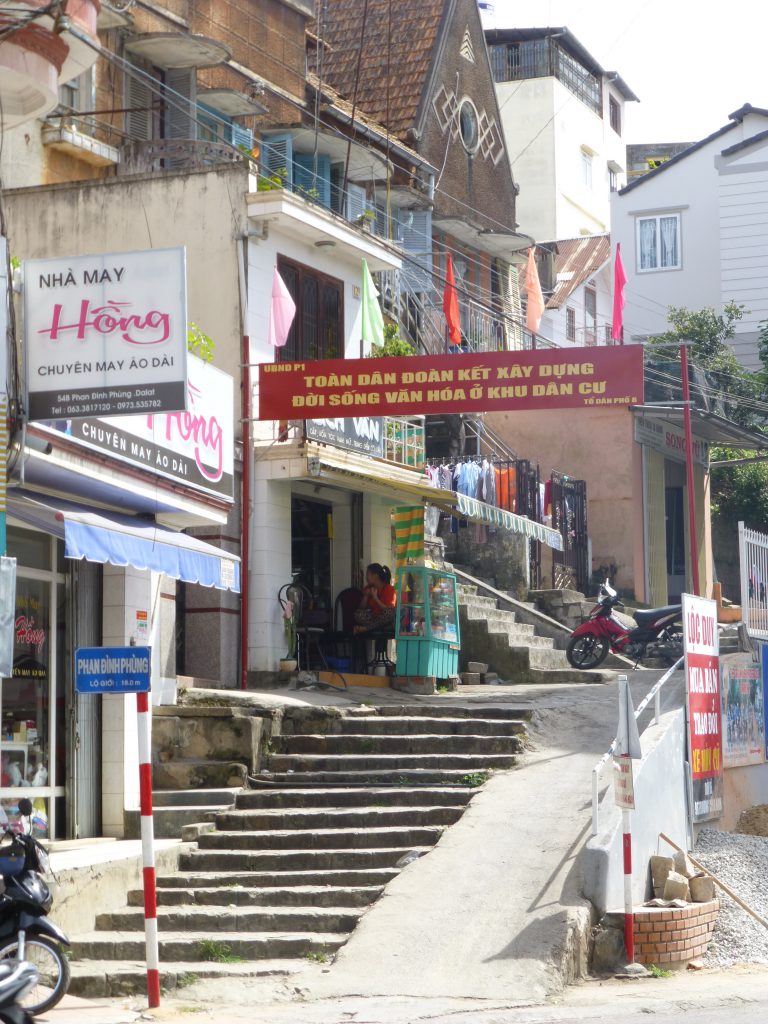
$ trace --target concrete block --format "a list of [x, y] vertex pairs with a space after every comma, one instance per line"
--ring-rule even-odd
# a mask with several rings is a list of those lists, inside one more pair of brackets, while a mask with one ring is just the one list
[[465, 672], [461, 674], [461, 680], [464, 685], [481, 685], [481, 678], [480, 673], [474, 672]]
[[689, 879], [698, 874], [697, 870], [693, 865], [685, 853], [678, 851], [674, 853], [674, 870], [679, 874]]
[[468, 672], [471, 673], [476, 673], [483, 674], [487, 673], [489, 668], [488, 664], [480, 662], [476, 662], [470, 661], [467, 666]]
[[[650, 859], [650, 864], [654, 890], [654, 895], [663, 896], [663, 889], [670, 872], [675, 870], [675, 864], [673, 858], [662, 856], [652, 856]], [[662, 892], [656, 893], [657, 887]]]
[[690, 899], [690, 891], [687, 877], [672, 870], [669, 874], [664, 887], [664, 899], [669, 900], [681, 899], [687, 901]]
[[715, 896], [715, 886], [714, 882], [709, 876], [703, 875], [696, 875], [689, 880], [690, 895], [693, 902], [702, 903], [714, 900]]

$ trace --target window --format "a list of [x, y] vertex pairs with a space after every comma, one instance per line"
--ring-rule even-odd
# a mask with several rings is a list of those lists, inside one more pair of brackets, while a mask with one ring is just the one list
[[93, 97], [93, 70], [92, 68], [77, 77], [59, 86], [59, 104], [69, 111], [77, 112], [81, 111], [92, 110], [94, 106]]
[[618, 192], [618, 175], [616, 171], [609, 166], [608, 170], [609, 186], [611, 192]]
[[581, 151], [581, 161], [582, 181], [586, 188], [592, 189], [592, 155], [583, 149]]
[[621, 108], [619, 103], [613, 96], [609, 96], [609, 120], [610, 126], [617, 135], [621, 136]]
[[576, 341], [576, 318], [575, 309], [568, 307], [566, 309], [566, 340], [574, 342]]
[[641, 272], [668, 269], [679, 269], [681, 265], [680, 242], [680, 220], [679, 213], [637, 218], [637, 257], [638, 267]]
[[296, 305], [296, 314], [286, 343], [278, 352], [279, 361], [312, 360], [344, 357], [343, 314], [343, 282], [281, 256], [278, 259], [278, 270]]
[[584, 295], [585, 321], [585, 345], [595, 345], [597, 342], [597, 313], [596, 290], [593, 288], [585, 288]]
[[469, 154], [474, 154], [478, 147], [479, 139], [478, 116], [474, 105], [471, 100], [465, 99], [462, 103], [459, 112], [459, 122], [461, 139], [465, 149]]

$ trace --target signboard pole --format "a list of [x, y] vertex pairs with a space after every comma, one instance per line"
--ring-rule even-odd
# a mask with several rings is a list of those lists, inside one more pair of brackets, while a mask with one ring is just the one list
[[632, 759], [641, 759], [642, 753], [638, 729], [627, 676], [622, 674], [619, 678], [619, 720], [615, 744], [616, 752], [614, 756], [614, 785], [615, 803], [622, 808], [624, 891], [624, 934], [627, 964], [634, 965], [634, 924], [632, 878], [632, 857], [631, 812], [635, 808]]
[[147, 971], [147, 991], [149, 1008], [157, 1008], [160, 1004], [159, 949], [157, 919], [156, 872], [155, 866], [151, 752], [151, 714], [149, 695], [145, 693], [137, 693], [140, 801], [145, 930]]
[[700, 596], [700, 589], [695, 507], [695, 499], [693, 465], [693, 451], [690, 394], [688, 371], [688, 361], [687, 346], [691, 342], [681, 342], [680, 349], [684, 422], [685, 432], [685, 455], [687, 498], [689, 521], [689, 542], [691, 565], [691, 577], [694, 596]]

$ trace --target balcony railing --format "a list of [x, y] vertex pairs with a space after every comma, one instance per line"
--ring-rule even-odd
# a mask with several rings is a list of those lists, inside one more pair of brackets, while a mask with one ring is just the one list
[[424, 416], [399, 418], [387, 417], [384, 421], [384, 460], [388, 462], [418, 470], [423, 470], [425, 463], [425, 435]]
[[236, 151], [231, 145], [194, 139], [155, 139], [147, 141], [134, 141], [125, 147], [120, 168], [120, 174], [150, 173], [165, 170], [190, 170], [201, 169], [219, 164], [232, 163], [242, 160], [244, 156]]
[[602, 118], [602, 89], [600, 79], [590, 72], [554, 39], [546, 38], [493, 45], [489, 48], [494, 79], [498, 82], [505, 82], [547, 77], [555, 77], [572, 93]]

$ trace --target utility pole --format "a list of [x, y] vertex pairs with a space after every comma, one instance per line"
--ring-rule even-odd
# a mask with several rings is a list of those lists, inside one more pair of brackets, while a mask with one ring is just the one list
[[689, 341], [680, 341], [680, 351], [685, 442], [685, 455], [689, 528], [689, 545], [691, 565], [691, 579], [694, 596], [701, 596], [700, 589], [695, 506], [695, 499], [693, 465], [693, 450], [690, 391], [689, 387], [687, 347], [693, 343]]

